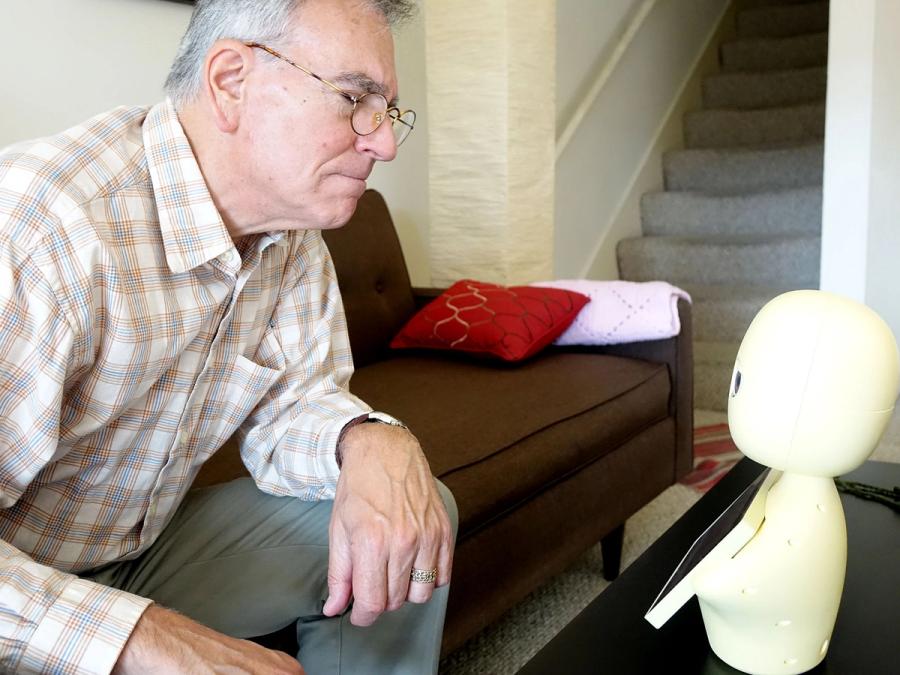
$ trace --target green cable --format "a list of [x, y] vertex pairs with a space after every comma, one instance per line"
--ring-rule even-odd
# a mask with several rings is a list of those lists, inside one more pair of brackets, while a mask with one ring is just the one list
[[852, 481], [846, 481], [839, 479], [835, 479], [835, 484], [839, 492], [855, 496], [860, 498], [877, 502], [883, 504], [900, 513], [900, 487], [896, 486], [892, 489], [888, 489]]

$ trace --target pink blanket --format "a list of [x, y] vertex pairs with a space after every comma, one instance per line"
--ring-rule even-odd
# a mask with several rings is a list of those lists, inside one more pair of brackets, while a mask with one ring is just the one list
[[677, 306], [678, 299], [682, 298], [690, 302], [690, 296], [684, 291], [664, 281], [640, 282], [614, 281], [601, 281], [578, 279], [541, 282], [536, 282], [530, 285], [568, 289], [587, 295], [592, 299], [579, 313], [572, 324], [554, 343], [558, 345], [597, 345], [663, 339], [677, 335], [681, 329]]

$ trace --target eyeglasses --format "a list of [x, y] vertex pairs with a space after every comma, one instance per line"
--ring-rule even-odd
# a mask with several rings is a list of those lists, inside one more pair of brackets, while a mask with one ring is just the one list
[[386, 118], [390, 119], [396, 144], [400, 146], [414, 128], [416, 113], [412, 110], [401, 111], [395, 107], [389, 107], [386, 98], [379, 93], [371, 92], [356, 96], [298, 64], [268, 46], [255, 42], [244, 42], [246, 46], [260, 49], [285, 62], [324, 84], [353, 104], [350, 120], [352, 131], [361, 136], [366, 136], [376, 131]]

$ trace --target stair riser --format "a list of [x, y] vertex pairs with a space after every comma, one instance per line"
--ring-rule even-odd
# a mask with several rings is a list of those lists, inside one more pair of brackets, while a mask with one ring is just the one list
[[703, 106], [709, 109], [723, 108], [752, 109], [786, 106], [825, 100], [827, 72], [825, 68], [815, 68], [762, 74], [732, 73], [708, 77], [703, 84]]
[[694, 409], [727, 411], [728, 394], [733, 367], [722, 364], [706, 364], [697, 361], [694, 366]]
[[726, 300], [695, 300], [692, 310], [692, 323], [694, 339], [698, 341], [721, 342], [730, 341], [741, 342], [751, 321], [765, 304], [764, 300], [755, 301], [749, 300]]
[[733, 194], [821, 185], [823, 178], [823, 150], [821, 145], [803, 148], [762, 152], [732, 151], [675, 151], [664, 155], [664, 173], [666, 190], [701, 191], [711, 194]]
[[829, 7], [827, 2], [819, 2], [796, 5], [776, 6], [742, 10], [738, 12], [736, 17], [737, 35], [742, 38], [767, 37], [786, 37], [826, 31], [828, 27]]
[[819, 238], [803, 238], [753, 244], [732, 245], [674, 242], [651, 237], [622, 240], [617, 248], [620, 275], [622, 279], [633, 281], [667, 280], [677, 285], [688, 284], [754, 285], [761, 281], [777, 287], [818, 287], [820, 247]]
[[820, 140], [824, 135], [825, 105], [814, 105], [758, 111], [739, 111], [717, 110], [692, 112], [684, 115], [685, 145], [690, 148], [712, 148], [761, 146], [793, 143], [799, 144]]
[[822, 197], [820, 188], [810, 188], [802, 190], [728, 197], [717, 197], [691, 193], [646, 193], [641, 200], [642, 227], [645, 236], [687, 236], [817, 234], [821, 231], [822, 209]]
[[827, 64], [828, 45], [826, 32], [821, 34], [784, 39], [768, 39], [740, 40], [723, 44], [720, 48], [720, 61], [724, 71], [760, 71], [793, 69], [823, 66]]

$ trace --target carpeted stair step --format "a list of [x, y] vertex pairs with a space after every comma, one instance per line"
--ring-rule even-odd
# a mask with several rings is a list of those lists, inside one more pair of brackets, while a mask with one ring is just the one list
[[677, 285], [688, 284], [754, 285], [764, 278], [767, 284], [780, 287], [813, 288], [818, 286], [820, 249], [820, 237], [816, 235], [783, 235], [763, 237], [639, 237], [620, 240], [617, 246], [617, 255], [620, 278], [632, 281], [665, 280]]
[[829, 15], [829, 2], [812, 2], [808, 3], [772, 6], [744, 9], [737, 12], [736, 20], [737, 34], [740, 38], [767, 37], [786, 37], [827, 31]]
[[644, 236], [674, 236], [695, 237], [749, 235], [816, 234], [821, 231], [822, 209], [822, 188], [813, 186], [774, 192], [763, 192], [723, 196], [691, 192], [657, 192], [644, 194], [641, 199], [641, 212], [642, 228]]
[[823, 66], [809, 68], [778, 71], [721, 73], [707, 77], [703, 82], [703, 107], [712, 109], [723, 108], [753, 109], [786, 106], [825, 100], [827, 68]]
[[702, 110], [687, 113], [684, 118], [684, 128], [685, 146], [692, 148], [716, 148], [746, 146], [772, 146], [804, 143], [824, 138], [825, 104], [821, 102], [788, 107], [757, 110]]
[[740, 341], [730, 342], [704, 342], [695, 340], [693, 345], [694, 363], [694, 408], [709, 410], [727, 410], [729, 392], [735, 359], [740, 345]]
[[693, 149], [665, 152], [662, 163], [666, 190], [701, 191], [711, 194], [731, 194], [793, 188], [823, 184], [823, 144], [817, 143], [803, 146], [762, 150], [742, 148], [722, 149]]
[[766, 38], [744, 39], [723, 43], [720, 48], [720, 60], [723, 71], [754, 71], [795, 69], [827, 65], [828, 37], [826, 32], [814, 34], [803, 35], [786, 38]]
[[763, 306], [773, 298], [794, 288], [782, 288], [761, 286], [707, 285], [685, 285], [683, 289], [690, 294], [692, 299], [692, 328], [695, 341], [706, 342], [740, 342], [752, 320]]
[[664, 279], [687, 290], [693, 298], [694, 370], [694, 409], [726, 410], [735, 356], [748, 325], [767, 301], [792, 289], [818, 287], [820, 246], [829, 4], [821, 0], [735, 0], [737, 39], [720, 45], [721, 72], [703, 80], [703, 109], [684, 116], [685, 148], [664, 154], [663, 163], [665, 192], [645, 194], [640, 204], [644, 236], [621, 241], [616, 248], [621, 279], [637, 281]]

